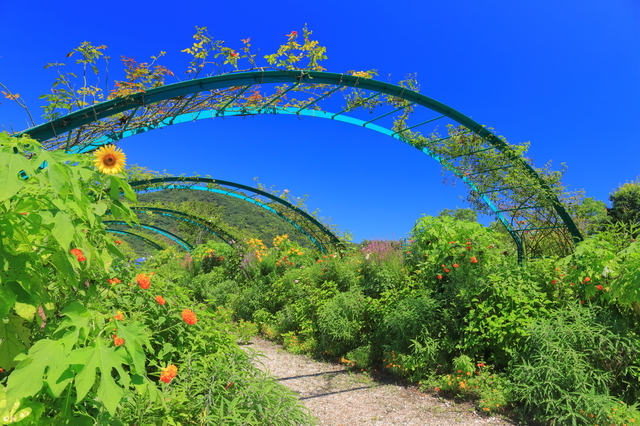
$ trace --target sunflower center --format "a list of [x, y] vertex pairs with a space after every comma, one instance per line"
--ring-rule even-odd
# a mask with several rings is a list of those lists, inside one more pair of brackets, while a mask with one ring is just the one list
[[112, 154], [106, 154], [103, 158], [103, 164], [107, 166], [112, 166], [117, 163], [117, 158]]

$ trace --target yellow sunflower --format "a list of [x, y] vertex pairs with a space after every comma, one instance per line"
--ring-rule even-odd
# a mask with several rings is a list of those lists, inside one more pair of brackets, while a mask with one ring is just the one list
[[126, 156], [121, 149], [118, 148], [113, 145], [107, 145], [100, 148], [94, 152], [94, 164], [99, 171], [105, 174], [115, 174], [124, 170]]

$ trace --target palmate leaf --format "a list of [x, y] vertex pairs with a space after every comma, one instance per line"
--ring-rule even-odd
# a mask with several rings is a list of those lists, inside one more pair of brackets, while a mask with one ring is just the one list
[[19, 154], [5, 152], [0, 154], [0, 188], [3, 188], [0, 192], [0, 202], [4, 201], [12, 197], [19, 192], [25, 184], [26, 181], [20, 176], [20, 172], [23, 171], [28, 175], [33, 173], [32, 163], [23, 156]]
[[28, 329], [22, 326], [24, 321], [21, 317], [13, 316], [8, 317], [8, 322], [0, 321], [0, 367], [7, 370], [15, 366], [17, 362], [13, 360], [16, 356], [26, 350], [26, 344], [28, 344], [30, 335]]
[[141, 375], [145, 375], [145, 363], [146, 359], [142, 345], [146, 345], [149, 349], [151, 346], [148, 335], [146, 332], [142, 323], [135, 321], [127, 325], [123, 324], [118, 324], [117, 336], [123, 338], [125, 342], [125, 346], [129, 354], [131, 355], [136, 372]]
[[[29, 350], [28, 355], [22, 355], [20, 362], [14, 371], [10, 374], [7, 384], [7, 406], [11, 406], [22, 398], [26, 397], [33, 396], [39, 392], [43, 386], [44, 382], [44, 373], [49, 368], [57, 368], [59, 372], [60, 365], [65, 365], [65, 350], [63, 342], [59, 340], [42, 339], [36, 342]], [[54, 377], [50, 370], [47, 380], [57, 381], [58, 377]]]
[[130, 376], [122, 367], [123, 364], [129, 364], [124, 355], [125, 351], [120, 348], [107, 347], [105, 342], [101, 340], [96, 340], [95, 346], [79, 349], [72, 351], [66, 361], [70, 364], [78, 364], [84, 366], [76, 376], [75, 380], [77, 396], [77, 403], [84, 399], [88, 392], [93, 386], [96, 380], [96, 369], [100, 370], [100, 382], [97, 391], [98, 398], [104, 405], [110, 414], [114, 415], [117, 407], [124, 393], [123, 388], [117, 384], [112, 376], [112, 371], [114, 368], [118, 371], [122, 385], [126, 387], [130, 384]]
[[91, 313], [82, 305], [78, 302], [73, 302], [66, 307], [62, 312], [67, 318], [64, 319], [54, 334], [58, 333], [58, 331], [73, 327], [72, 330], [67, 331], [63, 339], [70, 349], [76, 343], [81, 335], [86, 339], [90, 332]]

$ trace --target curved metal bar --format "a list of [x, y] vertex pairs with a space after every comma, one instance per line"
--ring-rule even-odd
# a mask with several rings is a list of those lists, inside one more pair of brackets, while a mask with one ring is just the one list
[[[334, 114], [328, 111], [308, 110], [299, 110], [295, 108], [280, 108], [271, 112], [275, 114], [303, 115], [312, 117], [330, 119], [368, 128], [406, 143], [401, 135], [393, 130], [352, 117]], [[431, 150], [425, 147], [420, 150], [431, 157], [466, 183], [472, 190], [477, 192], [479, 197], [490, 207], [496, 217], [505, 226], [520, 249], [520, 254], [522, 245], [520, 234], [513, 230], [504, 214], [476, 185], [470, 178], [446, 163], [441, 157]], [[201, 111], [195, 114], [182, 114], [174, 117], [171, 123], [159, 123], [152, 129], [161, 128], [173, 124], [210, 118], [217, 116], [233, 116], [246, 115], [247, 110], [242, 108], [228, 108], [221, 113], [214, 110]], [[137, 129], [136, 133], [125, 132], [93, 142], [89, 151], [106, 144], [114, 143], [123, 138], [151, 130], [150, 128]], [[272, 209], [260, 205], [268, 210]], [[253, 187], [248, 190], [255, 190]]]
[[[194, 248], [190, 244], [174, 234], [161, 228], [154, 226], [146, 224], [140, 223], [142, 224], [133, 225], [134, 228], [137, 227], [143, 228], [162, 235], [166, 237], [175, 242], [187, 251], [191, 252]], [[131, 226], [127, 222], [123, 221], [117, 221], [105, 220], [102, 222], [106, 225], [114, 225]]]
[[[76, 111], [53, 121], [28, 129], [22, 133], [41, 141], [47, 140], [79, 127], [122, 112], [170, 99], [177, 99], [200, 92], [214, 92], [221, 89], [244, 86], [245, 90], [255, 84], [269, 84], [287, 83], [315, 85], [332, 85], [340, 87], [350, 87], [377, 92], [401, 99], [431, 109], [469, 129], [495, 148], [509, 161], [521, 167], [524, 173], [535, 180], [541, 188], [540, 194], [547, 200], [549, 208], [554, 210], [569, 232], [574, 242], [582, 240], [582, 235], [562, 204], [535, 170], [501, 139], [483, 126], [452, 108], [424, 95], [401, 86], [356, 76], [322, 72], [294, 70], [283, 70], [279, 71], [256, 71], [225, 74], [171, 84], [121, 98], [117, 98]], [[496, 206], [488, 203], [488, 206], [504, 224], [518, 246], [519, 256], [523, 257], [522, 241], [516, 238], [516, 229], [502, 216]], [[269, 107], [246, 113], [253, 114], [268, 112], [273, 109]], [[449, 165], [449, 169], [459, 176], [461, 175], [454, 166]], [[157, 128], [162, 122], [156, 122], [146, 128]], [[331, 119], [340, 119], [341, 113], [332, 115]], [[369, 123], [364, 123], [365, 128], [373, 126]], [[131, 133], [137, 133], [140, 129], [132, 129]], [[483, 202], [489, 200], [483, 197]], [[170, 118], [171, 123], [176, 122]]]
[[227, 244], [231, 246], [233, 241], [238, 241], [238, 239], [225, 231], [218, 228], [214, 230], [202, 223], [202, 219], [196, 216], [181, 212], [168, 209], [153, 207], [146, 207], [136, 206], [130, 208], [135, 211], [148, 212], [159, 214], [179, 220], [195, 225], [214, 235]]
[[[163, 184], [162, 189], [194, 189], [223, 194], [247, 201], [276, 215], [288, 222], [307, 237], [317, 247], [326, 254], [328, 244], [338, 248], [342, 246], [341, 241], [329, 230], [312, 216], [285, 200], [267, 192], [238, 183], [217, 179], [197, 177], [180, 177], [162, 177], [146, 180], [129, 182], [133, 190], [140, 191], [137, 187], [146, 190], [154, 190], [153, 185]], [[281, 206], [286, 210], [294, 213], [313, 225], [327, 242], [320, 241], [299, 223], [287, 216], [283, 212], [257, 200], [239, 193], [209, 186], [200, 186], [195, 184], [203, 184], [223, 186], [260, 195], [276, 203], [277, 206]]]
[[114, 233], [131, 236], [139, 239], [159, 250], [163, 250], [164, 248], [152, 240], [137, 234], [131, 232], [113, 229], [107, 228], [106, 231], [109, 232]]

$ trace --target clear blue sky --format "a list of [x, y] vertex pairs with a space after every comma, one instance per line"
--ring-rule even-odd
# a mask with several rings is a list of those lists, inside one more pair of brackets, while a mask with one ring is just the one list
[[[511, 142], [531, 142], [530, 153], [536, 165], [568, 163], [565, 183], [605, 202], [613, 188], [640, 175], [640, 136], [636, 128], [640, 121], [640, 0], [483, 0], [418, 1], [230, 2], [207, 1], [177, 2], [90, 2], [68, 1], [35, 3], [6, 0], [0, 2], [0, 81], [22, 95], [38, 118], [41, 114], [39, 95], [47, 93], [56, 75], [43, 67], [47, 62], [70, 61], [64, 56], [83, 41], [108, 45], [113, 79], [118, 77], [120, 54], [145, 61], [163, 49], [168, 55], [160, 62], [177, 73], [187, 68], [188, 55], [179, 51], [191, 45], [194, 26], [207, 26], [211, 35], [239, 48], [239, 40], [248, 37], [264, 54], [274, 52], [292, 30], [300, 31], [305, 22], [328, 52], [324, 65], [331, 73], [378, 68], [380, 80], [396, 82], [409, 73], [418, 73], [422, 92], [493, 128]], [[251, 185], [255, 176], [265, 185], [288, 190], [295, 196], [309, 195], [308, 205], [355, 235], [355, 240], [404, 237], [422, 214], [436, 215], [443, 208], [465, 207], [463, 184], [444, 186], [438, 164], [426, 155], [395, 140], [364, 129], [340, 123], [290, 117], [252, 117], [181, 124], [124, 140], [121, 144], [130, 162], [177, 174], [194, 173]], [[20, 130], [27, 128], [24, 112], [6, 99], [0, 99], [0, 124]]]

